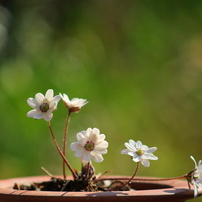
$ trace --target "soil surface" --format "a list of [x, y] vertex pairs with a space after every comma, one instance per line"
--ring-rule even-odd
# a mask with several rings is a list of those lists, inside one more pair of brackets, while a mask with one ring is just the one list
[[28, 185], [19, 184], [15, 183], [13, 187], [13, 189], [22, 190], [28, 190], [47, 191], [82, 191], [88, 192], [107, 191], [115, 190], [118, 191], [129, 191], [130, 187], [127, 185], [123, 186], [125, 182], [119, 181], [106, 181], [108, 182], [102, 181], [97, 180], [99, 181], [94, 182], [94, 180], [69, 180], [58, 178], [52, 177], [49, 181], [45, 181], [40, 183], [34, 182], [32, 184]]

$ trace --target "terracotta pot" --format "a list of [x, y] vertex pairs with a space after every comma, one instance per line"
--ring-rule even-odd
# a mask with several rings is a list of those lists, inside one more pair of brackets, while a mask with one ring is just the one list
[[[15, 183], [24, 184], [34, 182], [39, 182], [51, 180], [49, 176], [36, 176], [34, 177], [12, 178], [13, 179], [0, 180], [0, 202], [18, 202], [16, 201], [25, 202], [54, 202], [69, 201], [78, 202], [87, 200], [88, 201], [100, 201], [111, 202], [115, 201], [117, 202], [121, 201], [150, 202], [154, 201], [173, 202], [182, 202], [193, 198], [194, 192], [188, 189], [187, 180], [180, 180], [158, 181], [132, 181], [132, 187], [137, 190], [133, 191], [121, 191], [99, 192], [62, 192], [54, 191], [56, 192], [48, 191], [35, 191], [15, 190], [11, 188]], [[122, 176], [114, 176], [117, 177], [124, 177]], [[199, 195], [202, 194], [200, 191]]]

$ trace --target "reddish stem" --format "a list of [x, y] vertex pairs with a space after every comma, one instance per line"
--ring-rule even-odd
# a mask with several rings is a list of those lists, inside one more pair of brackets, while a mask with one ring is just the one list
[[[66, 158], [66, 141], [67, 137], [68, 127], [70, 119], [70, 116], [71, 112], [69, 111], [67, 116], [65, 126], [63, 138], [63, 154]], [[65, 162], [63, 159], [63, 176], [65, 180], [66, 178], [65, 163]]]
[[75, 172], [64, 155], [59, 147], [55, 137], [52, 130], [50, 123], [50, 121], [48, 121], [48, 127], [50, 131], [50, 133], [52, 137], [54, 144], [57, 150], [65, 163], [67, 165], [73, 176], [74, 180], [78, 178], [77, 174]]

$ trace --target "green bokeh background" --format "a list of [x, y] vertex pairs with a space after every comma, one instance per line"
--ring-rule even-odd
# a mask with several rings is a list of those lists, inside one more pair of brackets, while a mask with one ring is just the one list
[[[202, 136], [202, 1], [180, 0], [176, 1], [146, 0], [104, 0], [100, 1], [92, 0], [37, 0], [33, 1], [12, 0], [1, 1], [0, 16], [0, 89], [0, 126], [1, 130], [0, 141], [0, 178], [34, 175], [42, 175], [41, 165], [53, 174], [62, 174], [62, 168], [61, 160], [54, 147], [45, 121], [25, 117], [30, 108], [26, 103], [27, 97], [33, 97], [38, 92], [45, 93], [47, 89], [53, 88], [55, 93], [66, 93], [71, 98], [76, 97], [88, 99], [89, 103], [77, 114], [73, 114], [71, 118], [67, 145], [76, 140], [75, 134], [90, 127], [97, 127], [106, 135], [106, 139], [109, 143], [109, 153], [104, 155], [105, 161], [100, 164], [94, 163], [97, 173], [111, 170], [115, 174], [132, 175], [136, 164], [127, 156], [120, 154], [120, 150], [124, 148], [124, 143], [130, 139], [139, 140], [150, 147], [155, 146], [159, 149], [154, 153], [159, 157], [159, 161], [152, 161], [149, 168], [140, 167], [138, 175], [165, 177], [171, 177], [185, 174], [195, 167], [189, 155], [194, 156], [197, 161], [202, 158], [202, 150], [201, 146]], [[65, 118], [67, 111], [60, 102], [51, 122], [58, 141], [62, 145], [62, 137]], [[69, 160], [74, 168], [80, 169], [80, 160], [74, 157], [74, 152], [69, 150], [67, 154]]]

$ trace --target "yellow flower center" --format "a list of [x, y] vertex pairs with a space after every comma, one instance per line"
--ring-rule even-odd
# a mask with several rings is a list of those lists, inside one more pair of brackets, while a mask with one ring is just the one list
[[47, 112], [49, 108], [49, 104], [47, 103], [42, 103], [40, 106], [40, 110], [43, 112]]
[[94, 148], [94, 143], [91, 141], [87, 141], [84, 147], [87, 151], [92, 151]]
[[144, 154], [144, 150], [140, 149], [135, 152], [140, 156], [143, 154]]

